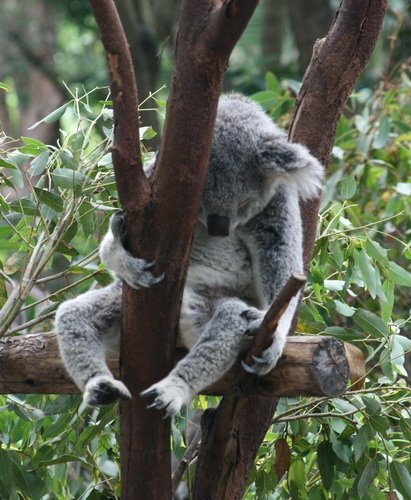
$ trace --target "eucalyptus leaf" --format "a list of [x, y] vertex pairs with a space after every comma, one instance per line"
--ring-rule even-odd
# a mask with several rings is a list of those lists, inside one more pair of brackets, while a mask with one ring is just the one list
[[64, 114], [67, 108], [68, 104], [66, 103], [55, 110], [28, 128], [28, 130], [32, 130], [42, 123], [46, 123], [48, 124], [53, 123], [59, 120]]

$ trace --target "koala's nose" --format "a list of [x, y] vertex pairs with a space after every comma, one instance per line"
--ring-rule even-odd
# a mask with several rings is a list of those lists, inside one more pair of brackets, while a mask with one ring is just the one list
[[216, 214], [212, 214], [207, 216], [207, 228], [209, 236], [228, 236], [230, 227], [230, 218], [227, 216], [221, 216]]

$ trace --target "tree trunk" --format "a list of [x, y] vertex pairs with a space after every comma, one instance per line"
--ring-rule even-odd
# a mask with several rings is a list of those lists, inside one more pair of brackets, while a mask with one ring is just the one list
[[[313, 155], [327, 167], [334, 140], [336, 124], [348, 96], [352, 90], [357, 79], [366, 66], [379, 34], [386, 9], [386, 0], [363, 1], [353, 0], [343, 0], [335, 21], [326, 38], [319, 44], [304, 78], [303, 86], [297, 99], [293, 120], [290, 129], [290, 140], [307, 145]], [[202, 427], [206, 439], [201, 447], [197, 465], [197, 476], [195, 486], [195, 498], [226, 498], [232, 500], [242, 498], [247, 477], [259, 445], [268, 428], [275, 405], [274, 401], [256, 397], [251, 401], [247, 401], [245, 396], [233, 394], [224, 397], [212, 419], [205, 417]], [[319, 200], [301, 204], [304, 235], [304, 255], [306, 268], [310, 260], [315, 237]], [[250, 421], [255, 432], [250, 433]]]
[[[181, 300], [193, 233], [205, 180], [219, 93], [230, 53], [257, 5], [257, 0], [234, 0], [218, 3], [208, 0], [184, 1], [177, 39], [175, 65], [164, 130], [155, 170], [149, 187], [139, 164], [138, 141], [135, 130], [136, 118], [130, 92], [136, 93], [130, 81], [130, 59], [125, 38], [118, 23], [113, 2], [109, 0], [90, 0], [104, 43], [111, 73], [115, 125], [113, 158], [120, 201], [125, 209], [130, 251], [134, 254], [156, 263], [154, 273], [165, 272], [165, 280], [157, 286], [136, 291], [124, 286], [122, 316], [121, 361], [122, 378], [134, 396], [132, 400], [121, 403], [121, 433], [122, 499], [148, 498], [169, 499], [171, 495], [171, 481], [169, 439], [169, 420], [163, 420], [160, 412], [146, 409], [146, 404], [139, 395], [141, 391], [166, 375], [172, 367], [175, 340]], [[132, 134], [127, 130], [130, 125], [134, 129]]]
[[263, 11], [264, 11], [261, 44], [261, 52], [263, 59], [263, 68], [267, 71], [271, 71], [275, 73], [279, 71], [281, 67], [281, 61], [282, 47], [287, 17], [287, 10], [284, 0], [265, 0], [262, 5]]
[[312, 46], [317, 38], [325, 36], [333, 18], [333, 12], [330, 6], [329, 0], [311, 0], [308, 2], [305, 0], [293, 0], [289, 5], [292, 26], [296, 44], [298, 51], [298, 57], [301, 73], [305, 71], [310, 61], [312, 52]]
[[[116, 4], [130, 48], [137, 85], [139, 90], [140, 99], [146, 99], [150, 92], [157, 90], [159, 65], [157, 36], [152, 27], [148, 24], [142, 0], [116, 0]], [[157, 132], [159, 132], [159, 122], [155, 111], [144, 111], [141, 115], [141, 124], [144, 126], [151, 126]], [[150, 146], [153, 150], [157, 149], [159, 141], [159, 135], [150, 140]], [[153, 107], [152, 103], [148, 103], [148, 107]]]

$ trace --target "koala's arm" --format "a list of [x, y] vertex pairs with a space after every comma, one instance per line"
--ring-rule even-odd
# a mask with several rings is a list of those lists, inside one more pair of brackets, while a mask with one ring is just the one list
[[102, 262], [122, 280], [133, 288], [138, 289], [142, 287], [149, 287], [162, 281], [164, 276], [155, 277], [149, 269], [153, 266], [153, 262], [148, 262], [144, 259], [136, 258], [131, 255], [124, 247], [125, 241], [125, 225], [123, 211], [118, 211], [111, 217], [109, 229], [102, 241], [100, 247], [100, 257]]
[[121, 282], [117, 279], [113, 284], [101, 289], [89, 291], [60, 305], [56, 313], [55, 323], [61, 357], [68, 373], [78, 386], [84, 393], [84, 399], [87, 404], [96, 405], [109, 403], [119, 398], [131, 398], [130, 393], [121, 381], [115, 380], [106, 363], [106, 348], [118, 349], [121, 303]]
[[[262, 308], [266, 310], [277, 296], [292, 274], [302, 272], [303, 267], [302, 254], [302, 239], [301, 224], [297, 193], [295, 187], [281, 186], [271, 201], [264, 210], [249, 221], [246, 226], [241, 229], [239, 235], [248, 249], [251, 258], [252, 266], [254, 287]], [[261, 375], [268, 373], [276, 364], [282, 353], [298, 302], [296, 296], [290, 303], [280, 320], [271, 346], [263, 352], [260, 358], [254, 358], [253, 365], [244, 367], [249, 371]]]

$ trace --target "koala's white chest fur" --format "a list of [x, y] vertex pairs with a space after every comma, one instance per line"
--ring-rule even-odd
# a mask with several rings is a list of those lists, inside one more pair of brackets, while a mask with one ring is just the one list
[[251, 302], [256, 302], [256, 295], [253, 284], [251, 260], [248, 250], [238, 237], [235, 231], [228, 236], [222, 237], [214, 237], [208, 236], [206, 229], [202, 224], [198, 222], [195, 232], [192, 251], [183, 298], [179, 327], [179, 345], [190, 349], [198, 339], [205, 319], [210, 317], [210, 307], [214, 307], [219, 298], [234, 296], [243, 298]]

